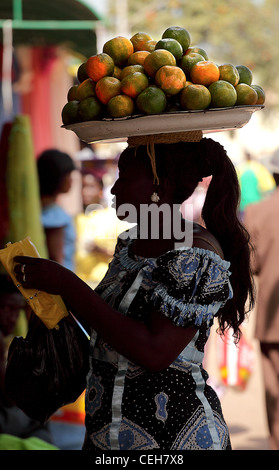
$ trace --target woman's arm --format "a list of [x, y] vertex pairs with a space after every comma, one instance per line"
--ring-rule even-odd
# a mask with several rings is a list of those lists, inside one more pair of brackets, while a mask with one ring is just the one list
[[193, 328], [185, 328], [174, 326], [169, 319], [154, 310], [151, 316], [150, 323], [146, 325], [132, 318], [127, 317], [111, 307], [86, 284], [71, 271], [54, 262], [40, 258], [16, 257], [15, 261], [20, 263], [15, 269], [18, 281], [22, 282], [21, 264], [25, 264], [25, 273], [27, 282], [22, 285], [27, 288], [36, 288], [54, 294], [60, 294], [68, 306], [95, 329], [99, 335], [117, 351], [130, 360], [146, 369], [153, 371], [158, 371], [167, 367], [172, 363], [192, 338], [197, 330]]

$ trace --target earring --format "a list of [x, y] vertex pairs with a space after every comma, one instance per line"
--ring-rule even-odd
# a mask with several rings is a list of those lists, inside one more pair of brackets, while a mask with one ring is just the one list
[[150, 198], [152, 202], [157, 203], [160, 201], [160, 197], [158, 196], [157, 192], [153, 192], [153, 193]]

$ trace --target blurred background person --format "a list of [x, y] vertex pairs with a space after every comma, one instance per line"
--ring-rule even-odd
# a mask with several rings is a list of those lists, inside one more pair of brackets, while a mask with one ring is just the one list
[[250, 152], [246, 151], [244, 156], [244, 160], [237, 168], [238, 177], [241, 190], [240, 210], [240, 218], [243, 219], [245, 210], [248, 205], [258, 202], [275, 190], [276, 186], [274, 178], [272, 174], [266, 166], [253, 158]]
[[273, 174], [277, 187], [275, 191], [263, 201], [247, 206], [244, 215], [244, 223], [250, 234], [254, 250], [252, 254], [253, 270], [257, 278], [258, 289], [256, 309], [256, 322], [255, 337], [259, 340], [266, 402], [266, 409], [270, 438], [271, 450], [279, 450], [279, 220], [278, 216], [279, 200], [279, 150], [277, 150], [270, 160], [268, 167]]
[[49, 258], [62, 264], [69, 269], [74, 270], [74, 263], [75, 243], [76, 237], [74, 224], [72, 218], [62, 207], [57, 201], [59, 195], [66, 193], [71, 189], [72, 183], [72, 172], [76, 169], [72, 159], [68, 154], [55, 149], [50, 149], [43, 152], [39, 157], [37, 163], [42, 211], [41, 220], [45, 231], [47, 248]]

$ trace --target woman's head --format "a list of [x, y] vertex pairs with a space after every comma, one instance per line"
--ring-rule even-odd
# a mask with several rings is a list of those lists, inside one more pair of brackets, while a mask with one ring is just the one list
[[37, 164], [41, 195], [46, 195], [51, 196], [68, 192], [71, 186], [71, 173], [75, 170], [75, 166], [73, 160], [68, 154], [55, 149], [50, 149], [43, 152], [38, 159]]

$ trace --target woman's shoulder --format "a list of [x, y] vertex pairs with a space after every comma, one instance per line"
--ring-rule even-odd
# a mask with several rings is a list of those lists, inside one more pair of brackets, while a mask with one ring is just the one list
[[220, 256], [220, 258], [224, 259], [224, 256], [222, 248], [220, 244], [214, 235], [209, 231], [205, 228], [198, 224], [194, 224], [193, 231], [193, 242], [192, 246], [197, 248], [201, 248], [207, 250], [212, 251], [216, 254]]

